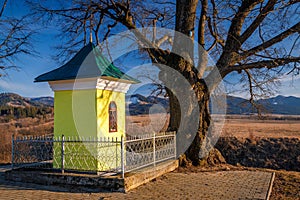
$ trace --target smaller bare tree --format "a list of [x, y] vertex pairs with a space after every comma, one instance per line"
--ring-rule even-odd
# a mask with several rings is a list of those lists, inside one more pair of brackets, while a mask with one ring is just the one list
[[8, 0], [4, 0], [4, 1], [0, 9], [0, 77], [7, 74], [6, 69], [12, 68], [16, 68], [15, 61], [19, 55], [24, 54], [35, 54], [31, 41], [32, 41], [32, 37], [34, 33], [33, 29], [30, 26], [29, 20], [29, 15], [18, 18], [11, 16], [5, 16], [5, 12]]

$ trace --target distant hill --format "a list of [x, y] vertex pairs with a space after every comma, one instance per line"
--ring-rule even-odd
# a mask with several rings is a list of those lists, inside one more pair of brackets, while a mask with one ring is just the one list
[[21, 107], [27, 107], [34, 106], [32, 107], [45, 106], [53, 106], [54, 101], [53, 97], [45, 97], [33, 98], [29, 98], [23, 97], [17, 94], [13, 93], [0, 93], [0, 106], [4, 106]]
[[227, 96], [227, 114], [248, 114], [256, 112], [253, 107], [249, 101], [243, 98], [231, 96]]
[[[169, 112], [169, 104], [168, 99], [163, 98], [159, 97], [152, 96], [144, 97], [143, 95], [137, 94], [133, 94], [135, 95], [130, 95], [126, 96], [127, 112], [127, 114], [134, 115], [144, 114], [148, 114], [151, 108], [151, 113], [158, 113], [165, 112], [165, 111]], [[153, 105], [158, 105], [156, 106]]]
[[0, 106], [4, 106], [21, 107], [27, 107], [32, 106], [30, 100], [22, 97], [19, 95], [11, 93], [1, 93], [0, 96]]
[[52, 114], [53, 112], [53, 98], [51, 97], [29, 98], [23, 97], [17, 94], [11, 93], [1, 93], [0, 96], [0, 116], [4, 117], [8, 120], [14, 118], [34, 117], [39, 116], [44, 116], [47, 114]]
[[294, 115], [300, 115], [300, 98], [294, 97], [293, 96], [285, 97], [280, 95], [275, 97], [266, 99], [258, 100], [257, 103], [262, 105], [267, 112], [275, 114]]
[[[262, 113], [267, 114], [272, 114], [295, 115], [300, 115], [300, 98], [294, 97], [292, 96], [288, 97], [280, 96], [269, 98], [255, 101], [256, 105], [257, 103], [261, 109]], [[146, 97], [139, 94], [133, 94], [135, 95], [126, 96], [127, 109], [127, 113], [129, 113], [132, 115], [145, 114], [149, 113], [149, 110], [153, 105], [158, 104], [163, 107], [164, 107], [166, 111], [169, 111], [169, 107], [168, 99], [165, 98], [152, 96]], [[252, 114], [257, 112], [256, 108], [246, 99], [238, 97], [231, 96], [227, 96], [227, 114], [232, 114], [247, 115]], [[162, 111], [162, 108], [157, 110], [151, 110], [152, 112], [156, 112], [158, 113]]]
[[[291, 96], [287, 97], [279, 95], [279, 96], [274, 97], [265, 99], [256, 100], [255, 102], [260, 108], [262, 113], [267, 114], [272, 114], [293, 115], [300, 115], [300, 98], [295, 97]], [[230, 96], [227, 96], [227, 107], [228, 105], [227, 112], [229, 114], [246, 114], [257, 113], [257, 109], [247, 100], [242, 98]]]
[[52, 97], [39, 97], [37, 98], [30, 98], [30, 101], [36, 103], [44, 105], [53, 107], [54, 105], [54, 98]]

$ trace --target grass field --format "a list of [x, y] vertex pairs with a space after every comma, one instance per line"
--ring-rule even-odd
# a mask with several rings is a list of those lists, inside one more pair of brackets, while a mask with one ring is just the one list
[[300, 120], [262, 120], [242, 119], [226, 119], [223, 130], [221, 136], [225, 137], [232, 136], [240, 138], [258, 137], [261, 138], [279, 138], [283, 137], [294, 138], [300, 138]]

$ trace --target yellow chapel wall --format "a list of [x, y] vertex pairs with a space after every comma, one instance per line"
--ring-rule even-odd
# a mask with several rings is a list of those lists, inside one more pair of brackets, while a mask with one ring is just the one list
[[[69, 90], [63, 91], [55, 91], [54, 112], [54, 137], [60, 137], [64, 135], [66, 140], [71, 140], [77, 137], [81, 137], [88, 138], [88, 137], [97, 138], [97, 134], [96, 95], [96, 89], [89, 90], [77, 90], [73, 91]], [[97, 157], [94, 154], [93, 150], [89, 149], [92, 146], [88, 146], [81, 143], [65, 142], [65, 169], [75, 169], [80, 170], [95, 171], [99, 170]], [[55, 142], [54, 147], [54, 160], [57, 161], [53, 163], [53, 168], [61, 168], [61, 144]], [[73, 157], [75, 154], [80, 155], [85, 155], [83, 159], [87, 161], [76, 164], [72, 163]]]
[[[97, 121], [98, 137], [116, 137], [121, 138], [121, 136], [125, 136], [125, 93], [118, 92], [107, 90], [97, 90]], [[117, 107], [117, 132], [109, 132], [109, 103], [113, 101], [116, 103]]]
[[[102, 160], [100, 159], [98, 163], [98, 169], [103, 170], [112, 169], [121, 167], [121, 146], [120, 142], [122, 136], [125, 137], [125, 93], [118, 92], [105, 90], [97, 90], [97, 121], [98, 137], [105, 140], [114, 141], [118, 140], [118, 143], [107, 143], [110, 145], [101, 144], [98, 154], [99, 158], [103, 158]], [[111, 101], [115, 102], [117, 106], [117, 132], [109, 132], [109, 105]]]
[[97, 130], [96, 99], [96, 89], [91, 90], [77, 90], [73, 91], [69, 90], [63, 91], [55, 91], [54, 98], [55, 98], [54, 107], [54, 135], [57, 136], [65, 135], [66, 137], [73, 136], [90, 137], [88, 136], [96, 137]]

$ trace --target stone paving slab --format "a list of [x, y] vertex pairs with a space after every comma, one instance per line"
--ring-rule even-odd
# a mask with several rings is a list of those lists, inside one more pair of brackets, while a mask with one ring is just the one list
[[0, 200], [13, 199], [15, 200], [20, 199], [72, 199], [76, 200], [83, 199], [109, 199], [113, 200], [126, 199], [130, 200], [149, 199], [189, 199], [193, 200], [204, 199], [220, 200], [225, 199], [231, 200], [257, 199], [255, 200], [267, 199], [267, 195], [271, 184], [272, 177], [272, 173], [259, 171], [228, 171], [210, 172], [184, 173], [174, 172], [164, 175], [156, 180], [141, 186], [125, 194], [123, 193], [82, 193], [74, 188], [66, 188], [51, 186], [42, 186], [42, 185], [5, 181], [0, 167]]

